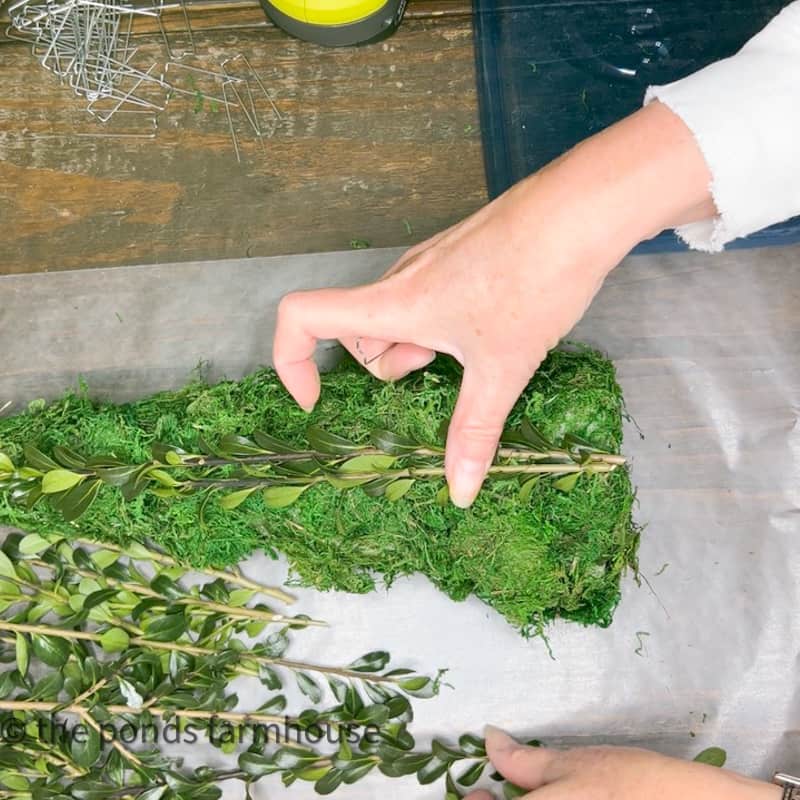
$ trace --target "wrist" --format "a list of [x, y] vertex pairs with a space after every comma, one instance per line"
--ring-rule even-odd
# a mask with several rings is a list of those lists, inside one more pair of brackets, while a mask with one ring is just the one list
[[680, 118], [662, 104], [655, 102], [578, 145], [529, 180], [547, 183], [547, 190], [539, 195], [545, 197], [551, 209], [561, 207], [571, 215], [571, 226], [578, 229], [586, 242], [607, 242], [609, 270], [636, 245], [666, 229], [716, 216], [716, 211], [710, 193], [711, 175], [693, 135]]

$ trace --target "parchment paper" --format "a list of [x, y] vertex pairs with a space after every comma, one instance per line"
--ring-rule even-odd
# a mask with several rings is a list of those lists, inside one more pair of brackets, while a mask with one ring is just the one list
[[[718, 255], [681, 254], [632, 257], [614, 271], [573, 338], [599, 346], [615, 360], [633, 423], [627, 425], [624, 450], [632, 459], [639, 500], [637, 520], [645, 525], [640, 566], [651, 587], [628, 580], [613, 626], [605, 631], [558, 623], [549, 632], [554, 661], [541, 641], [523, 641], [499, 616], [475, 599], [455, 605], [418, 575], [368, 597], [298, 590], [298, 608], [331, 621], [332, 628], [298, 636], [295, 652], [329, 662], [348, 660], [374, 648], [389, 648], [397, 660], [421, 668], [449, 667], [449, 688], [434, 700], [418, 701], [414, 730], [419, 739], [479, 730], [486, 720], [555, 745], [595, 742], [642, 745], [687, 758], [713, 743], [729, 751], [729, 766], [765, 778], [775, 769], [800, 771], [800, 683], [798, 676], [800, 553], [800, 249], [788, 248]], [[235, 376], [268, 361], [275, 303], [291, 288], [358, 282], [384, 271], [397, 251], [364, 251], [284, 258], [0, 277], [0, 405], [12, 399], [10, 413], [35, 397], [57, 395], [81, 373], [98, 392], [121, 400], [178, 384], [203, 360], [211, 377]], [[414, 779], [390, 780], [377, 775], [341, 791], [344, 798], [439, 798], [442, 787], [418, 787]], [[282, 579], [282, 564], [254, 557], [245, 570], [267, 582]], [[190, 756], [219, 764], [220, 754], [193, 746]], [[259, 798], [285, 790], [269, 781], [257, 791]], [[311, 797], [310, 785], [289, 789], [290, 797]], [[258, 692], [248, 683], [243, 694], [250, 708]], [[234, 784], [226, 796], [242, 796]]]

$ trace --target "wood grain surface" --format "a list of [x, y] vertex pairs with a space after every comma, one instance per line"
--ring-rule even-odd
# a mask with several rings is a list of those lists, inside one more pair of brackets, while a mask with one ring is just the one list
[[[265, 23], [254, 3], [208, 4], [191, 14], [198, 54], [184, 62], [216, 70], [224, 58], [245, 53], [272, 95], [283, 119], [279, 122], [261, 97], [265, 137], [260, 143], [240, 113], [233, 116], [242, 159], [237, 163], [224, 106], [177, 94], [169, 100], [154, 132], [149, 118], [119, 115], [102, 127], [84, 111], [87, 103], [38, 64], [25, 44], [0, 42], [0, 213], [4, 245], [0, 259], [0, 274], [106, 266], [247, 257], [346, 249], [355, 241], [377, 247], [410, 245], [463, 218], [486, 200], [477, 110], [471, 24], [462, 2], [416, 2], [397, 34], [381, 44], [332, 51], [293, 40]], [[152, 32], [139, 32], [135, 65], [161, 74], [166, 59], [161, 37]], [[219, 95], [220, 86], [213, 78], [197, 80], [174, 66], [167, 77], [187, 90]], [[97, 133], [135, 133], [143, 138], [100, 138]], [[179, 45], [180, 19], [166, 20]]]

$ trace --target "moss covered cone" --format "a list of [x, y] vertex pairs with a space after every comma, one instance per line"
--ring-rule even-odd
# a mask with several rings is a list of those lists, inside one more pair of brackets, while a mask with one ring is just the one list
[[[603, 474], [583, 476], [569, 494], [557, 490], [548, 479], [539, 480], [526, 502], [519, 500], [519, 480], [495, 480], [487, 484], [469, 511], [435, 502], [440, 480], [420, 481], [397, 503], [369, 496], [359, 489], [340, 491], [328, 485], [315, 486], [287, 509], [268, 509], [257, 492], [233, 512], [208, 502], [200, 524], [201, 494], [165, 500], [146, 494], [127, 503], [114, 488], [103, 486], [97, 501], [76, 523], [68, 523], [44, 500], [27, 511], [0, 491], [0, 523], [33, 532], [57, 531], [106, 541], [151, 540], [188, 565], [221, 566], [237, 562], [258, 548], [286, 554], [299, 584], [362, 593], [374, 589], [377, 575], [388, 585], [398, 576], [421, 572], [455, 600], [476, 594], [525, 633], [540, 631], [546, 622], [558, 616], [588, 624], [608, 625], [619, 597], [621, 575], [635, 563], [638, 534], [631, 515], [634, 495], [626, 468]], [[355, 441], [366, 441], [372, 428], [380, 427], [430, 443], [437, 443], [440, 424], [451, 415], [458, 389], [459, 371], [448, 359], [440, 359], [426, 371], [393, 384], [381, 384], [350, 361], [323, 377], [322, 399], [310, 417], [295, 406], [271, 370], [262, 370], [239, 381], [209, 386], [199, 383], [122, 406], [94, 402], [80, 392], [51, 405], [35, 404], [25, 414], [0, 419], [0, 451], [20, 460], [23, 445], [31, 443], [47, 454], [59, 443], [85, 455], [112, 454], [133, 464], [149, 460], [152, 442], [164, 442], [195, 452], [200, 434], [211, 441], [227, 433], [249, 434], [258, 428], [302, 447], [310, 422]], [[515, 426], [525, 415], [548, 437], [558, 442], [565, 433], [575, 434], [610, 452], [619, 452], [622, 435], [622, 400], [612, 364], [592, 350], [558, 350], [548, 357], [515, 407], [508, 423]]]

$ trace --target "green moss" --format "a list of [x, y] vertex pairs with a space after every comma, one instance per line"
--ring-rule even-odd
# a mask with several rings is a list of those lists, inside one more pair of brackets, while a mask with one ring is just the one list
[[[626, 469], [583, 478], [569, 495], [556, 491], [548, 480], [540, 480], [527, 503], [519, 502], [517, 481], [495, 481], [487, 485], [470, 511], [435, 504], [438, 482], [419, 482], [396, 504], [370, 497], [358, 489], [342, 493], [325, 484], [306, 492], [297, 504], [282, 510], [268, 510], [257, 493], [233, 513], [209, 502], [200, 525], [200, 496], [163, 501], [147, 494], [127, 504], [113, 488], [104, 487], [97, 501], [78, 523], [68, 524], [44, 501], [28, 511], [0, 496], [0, 523], [38, 532], [52, 530], [115, 541], [151, 539], [188, 565], [225, 565], [239, 561], [258, 548], [286, 554], [297, 582], [324, 590], [371, 591], [378, 576], [388, 585], [398, 576], [421, 572], [455, 600], [475, 593], [527, 634], [556, 617], [607, 626], [618, 600], [621, 574], [634, 563], [639, 536], [631, 518], [634, 495]], [[459, 370], [450, 360], [440, 359], [426, 371], [394, 384], [379, 383], [351, 362], [324, 376], [322, 398], [311, 418], [295, 406], [271, 371], [262, 370], [239, 381], [208, 386], [198, 383], [121, 407], [92, 401], [82, 392], [19, 416], [0, 419], [0, 450], [18, 460], [24, 443], [32, 443], [47, 453], [57, 443], [87, 454], [110, 453], [135, 462], [148, 460], [150, 443], [160, 440], [193, 451], [200, 433], [213, 440], [225, 433], [249, 434], [258, 428], [301, 445], [311, 422], [356, 441], [366, 441], [370, 429], [380, 427], [435, 443], [441, 421], [450, 415], [458, 392]], [[622, 400], [612, 364], [592, 350], [552, 352], [521, 398], [509, 419], [513, 426], [525, 415], [553, 440], [570, 432], [614, 453], [621, 447]]]

